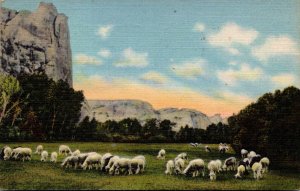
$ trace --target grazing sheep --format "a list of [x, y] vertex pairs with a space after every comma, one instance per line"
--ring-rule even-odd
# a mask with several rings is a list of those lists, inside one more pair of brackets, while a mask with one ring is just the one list
[[216, 162], [218, 168], [218, 172], [222, 171], [222, 164], [221, 160], [218, 159], [214, 161]]
[[35, 154], [39, 154], [40, 155], [41, 154], [43, 150], [43, 146], [42, 145], [38, 145], [36, 149]]
[[105, 172], [105, 167], [108, 165], [109, 161], [113, 156], [111, 153], [107, 153], [103, 155], [101, 161], [101, 171]]
[[120, 170], [124, 169], [124, 173], [127, 173], [128, 172], [130, 176], [132, 174], [131, 167], [131, 159], [125, 158], [121, 158], [117, 160], [116, 160], [112, 166], [109, 171], [110, 176], [111, 175], [115, 174], [116, 175], [120, 174]]
[[63, 167], [67, 168], [71, 167], [70, 168], [74, 166], [75, 170], [77, 168], [78, 164], [78, 156], [69, 156], [67, 157], [63, 160], [63, 161], [61, 165]]
[[239, 165], [237, 169], [237, 174], [235, 174], [235, 178], [242, 178], [242, 177], [244, 174], [246, 170], [245, 166], [243, 165]]
[[137, 174], [144, 171], [145, 165], [145, 157], [143, 158], [139, 156], [137, 157], [135, 157], [130, 160], [130, 168], [132, 169], [130, 169], [133, 173], [134, 171], [136, 175]]
[[162, 149], [158, 152], [157, 159], [163, 159], [164, 160], [165, 159], [166, 151], [163, 149]]
[[261, 174], [262, 168], [262, 164], [258, 162], [256, 162], [252, 165], [251, 169], [252, 168], [254, 179], [258, 179], [257, 180], [261, 178], [262, 178], [262, 172]]
[[193, 143], [190, 143], [190, 146], [195, 147], [197, 146]]
[[188, 160], [187, 153], [182, 153], [178, 154], [176, 158], [173, 160], [175, 161], [179, 159]]
[[179, 159], [175, 160], [175, 173], [178, 174], [182, 174], [183, 170], [184, 170], [185, 160], [181, 158], [177, 158]]
[[16, 160], [23, 160], [23, 161], [27, 160], [31, 160], [31, 158], [32, 150], [29, 148], [18, 147], [12, 150], [12, 157]]
[[216, 180], [216, 174], [219, 170], [219, 162], [217, 162], [214, 160], [213, 160], [209, 162], [207, 167], [210, 172], [209, 174], [210, 178], [211, 181]]
[[254, 157], [250, 158], [250, 167], [252, 167], [252, 165], [256, 162], [260, 162], [261, 158], [261, 156], [259, 155], [255, 155]]
[[46, 151], [42, 151], [41, 156], [41, 160], [42, 162], [46, 162], [46, 161], [48, 157], [48, 152]]
[[118, 156], [114, 156], [110, 158], [108, 163], [105, 167], [105, 170], [107, 173], [112, 166], [116, 160], [120, 159], [120, 157]]
[[57, 156], [58, 156], [57, 152], [53, 152], [51, 153], [51, 157], [50, 161], [56, 163], [57, 161]]
[[222, 168], [224, 168], [222, 169], [226, 171], [229, 170], [235, 170], [237, 164], [236, 159], [235, 157], [232, 157], [228, 158], [225, 160]]
[[206, 145], [205, 148], [206, 153], [207, 152], [211, 152], [211, 148], [210, 147]]
[[242, 148], [241, 153], [242, 158], [246, 158], [248, 153], [248, 151], [244, 149], [243, 150]]
[[266, 157], [265, 157], [261, 159], [260, 162], [262, 166], [262, 173], [268, 172], [268, 168], [270, 163], [270, 160]]
[[102, 155], [101, 155], [97, 153], [96, 154], [92, 154], [88, 155], [81, 167], [85, 170], [86, 170], [86, 168], [92, 169], [94, 165], [95, 166], [97, 170], [100, 167], [101, 163]]
[[67, 156], [68, 154], [72, 154], [72, 152], [70, 148], [68, 147], [70, 146], [64, 145], [60, 145], [59, 148], [59, 155], [65, 154], [63, 155]]
[[78, 166], [81, 167], [84, 162], [89, 155], [91, 154], [95, 154], [97, 152], [92, 152], [90, 153], [81, 153], [77, 155], [78, 159]]
[[141, 155], [137, 155], [139, 156], [136, 156], [132, 159], [142, 159], [144, 161], [143, 168], [142, 167], [141, 172], [143, 172], [146, 165], [146, 160], [145, 156]]
[[173, 160], [169, 160], [166, 164], [166, 169], [165, 174], [168, 175], [169, 173], [171, 176], [175, 168], [175, 164]]
[[133, 159], [137, 159], [136, 158], [144, 160], [146, 163], [146, 159], [145, 156], [141, 155], [138, 155], [133, 158]]
[[256, 156], [256, 153], [254, 151], [250, 151], [247, 155], [248, 158], [250, 159]]
[[187, 176], [188, 175], [192, 174], [193, 177], [198, 176], [200, 171], [202, 171], [202, 174], [204, 177], [205, 173], [204, 175], [205, 164], [203, 160], [201, 159], [195, 159], [191, 161], [190, 161], [188, 165], [183, 172], [183, 174]]
[[81, 153], [80, 150], [76, 149], [78, 150], [75, 150], [74, 153], [73, 151], [71, 155], [76, 156], [77, 156]]
[[3, 154], [4, 152], [4, 156], [3, 159], [6, 160], [10, 159], [12, 155], [12, 149], [10, 147], [6, 146], [4, 149]]

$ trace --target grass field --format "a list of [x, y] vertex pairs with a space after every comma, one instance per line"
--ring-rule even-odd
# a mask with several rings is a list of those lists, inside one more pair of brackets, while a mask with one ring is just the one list
[[[78, 149], [82, 152], [96, 151], [102, 154], [109, 152], [116, 155], [130, 157], [140, 154], [145, 156], [147, 162], [145, 172], [142, 174], [127, 176], [123, 175], [117, 176], [110, 176], [95, 170], [67, 169], [62, 169], [60, 166], [63, 157], [59, 156], [58, 163], [54, 164], [49, 162], [40, 162], [40, 157], [34, 154], [31, 161], [0, 161], [0, 189], [97, 189], [173, 189], [181, 190], [188, 189], [235, 189], [242, 190], [240, 189], [289, 190], [300, 189], [300, 178], [299, 173], [286, 171], [272, 170], [272, 166], [270, 166], [271, 171], [260, 180], [254, 180], [252, 173], [242, 180], [238, 180], [234, 179], [235, 172], [224, 172], [217, 175], [217, 181], [211, 182], [209, 179], [207, 169], [205, 177], [200, 176], [195, 178], [182, 176], [168, 175], [164, 174], [166, 161], [173, 158], [181, 152], [188, 152], [189, 160], [197, 158], [203, 158], [206, 164], [212, 159], [222, 159], [222, 161], [235, 153], [231, 150], [225, 154], [219, 154], [217, 151], [217, 145], [211, 145], [212, 149], [212, 153], [206, 153], [203, 147], [193, 148], [186, 144], [136, 144], [102, 143], [95, 142], [93, 143], [64, 143], [70, 146], [72, 150]], [[63, 143], [41, 143], [48, 152], [50, 153], [54, 151], [58, 152], [58, 146]], [[18, 146], [30, 147], [34, 152], [36, 147], [39, 143], [8, 143], [9, 147]], [[161, 147], [165, 149], [167, 153], [166, 160], [157, 160], [155, 156]], [[7, 144], [1, 143], [1, 148]]]

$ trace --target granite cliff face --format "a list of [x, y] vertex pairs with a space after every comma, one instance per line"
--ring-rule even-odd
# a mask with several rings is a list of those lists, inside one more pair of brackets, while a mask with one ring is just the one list
[[49, 77], [56, 81], [60, 79], [68, 82], [72, 87], [72, 64], [69, 31], [67, 22], [68, 18], [63, 14], [58, 13], [54, 5], [50, 3], [45, 3], [41, 2], [38, 8], [35, 12], [10, 10], [5, 8], [0, 8], [0, 72], [7, 73], [16, 76], [23, 73], [30, 74], [39, 74], [44, 73]]
[[175, 131], [179, 131], [181, 127], [185, 127], [187, 125], [190, 127], [205, 129], [211, 124], [214, 123], [225, 122], [220, 115], [209, 117], [199, 111], [191, 109], [165, 108], [164, 109], [156, 110], [152, 107], [152, 105], [146, 102], [138, 100], [90, 100], [85, 102], [84, 106], [82, 109], [82, 114], [81, 119], [88, 115], [90, 118], [95, 117], [96, 120], [100, 122], [104, 122], [108, 120], [114, 120], [119, 121], [126, 118], [135, 118], [139, 120], [143, 125], [147, 119], [155, 118], [161, 121], [167, 119], [171, 121], [177, 123], [173, 129]]

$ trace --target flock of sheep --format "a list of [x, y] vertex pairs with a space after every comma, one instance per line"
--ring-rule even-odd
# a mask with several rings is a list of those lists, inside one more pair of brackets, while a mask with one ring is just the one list
[[[253, 151], [248, 152], [248, 151], [242, 148], [241, 153], [242, 160], [238, 162], [236, 157], [230, 157], [226, 159], [222, 166], [222, 161], [218, 159], [216, 160], [212, 160], [207, 164], [207, 168], [209, 173], [210, 180], [216, 180], [217, 174], [226, 171], [238, 171], [234, 176], [236, 178], [243, 178], [244, 176], [249, 174], [248, 170], [252, 170], [253, 172], [254, 179], [261, 179], [263, 174], [268, 172], [268, 168], [270, 163], [270, 161], [267, 157], [263, 157], [259, 154], [257, 154]], [[175, 159], [167, 161], [166, 166], [165, 174], [182, 174], [187, 176], [190, 175], [193, 177], [199, 176], [199, 173], [202, 173], [202, 176], [205, 176], [205, 163], [203, 159], [194, 159], [189, 162], [187, 166], [185, 166], [186, 162], [187, 162], [188, 158], [186, 153], [180, 153]], [[224, 153], [230, 149], [226, 144], [220, 143], [219, 146], [219, 152]], [[165, 159], [166, 153], [165, 149], [161, 149], [157, 155], [157, 159]], [[211, 152], [210, 146], [204, 146], [206, 152]], [[196, 147], [201, 144], [194, 143], [190, 143], [191, 146]]]
[[[112, 155], [111, 153], [105, 153], [102, 157], [102, 155], [96, 152], [81, 153], [78, 149], [72, 152], [69, 146], [65, 145], [59, 145], [58, 153], [56, 152], [52, 152], [50, 157], [50, 161], [56, 163], [58, 155], [66, 155], [61, 164], [62, 168], [75, 168], [73, 169], [81, 168], [85, 170], [94, 168], [98, 170], [99, 169], [104, 172], [107, 172], [111, 175], [117, 175], [121, 173], [126, 174], [138, 174], [143, 172], [146, 164], [146, 160], [144, 156], [140, 155], [136, 156], [132, 158], [123, 158], [116, 155]], [[30, 148], [18, 147], [11, 149], [9, 146], [5, 146], [1, 152], [1, 156], [5, 161], [10, 159], [15, 160], [20, 160], [24, 161], [27, 160], [31, 160], [32, 151]], [[42, 145], [38, 145], [36, 149], [35, 154], [40, 155], [42, 163], [48, 161], [49, 153], [45, 150], [44, 150]]]
[[[205, 168], [208, 168], [210, 180], [217, 180], [217, 174], [226, 171], [237, 171], [234, 178], [241, 178], [250, 173], [247, 171], [252, 170], [254, 178], [258, 179], [262, 178], [262, 174], [267, 173], [270, 160], [266, 157], [262, 157], [253, 151], [249, 152], [242, 148], [241, 153], [242, 160], [238, 162], [235, 157], [228, 158], [223, 162], [223, 166], [221, 160], [211, 160], [206, 166], [203, 159], [194, 159], [188, 162], [188, 156], [186, 152], [178, 154], [176, 158], [167, 161], [165, 173], [167, 175], [175, 174], [177, 175], [181, 174], [194, 177], [199, 176], [200, 172], [205, 177]], [[58, 153], [53, 151], [50, 156], [50, 161], [56, 163], [58, 155], [66, 155], [61, 164], [61, 167], [66, 168], [75, 168], [73, 169], [81, 168], [85, 170], [88, 169], [98, 169], [111, 175], [128, 174], [128, 175], [141, 173], [145, 171], [146, 160], [143, 155], [139, 155], [132, 158], [126, 158], [110, 154], [112, 153], [106, 153], [102, 155], [96, 152], [81, 153], [78, 149], [72, 152], [68, 145], [59, 145]], [[23, 161], [27, 160], [31, 160], [32, 152], [31, 148], [19, 147], [11, 148], [8, 146], [4, 146], [0, 154], [0, 159], [9, 160], [19, 160]], [[40, 160], [45, 163], [48, 160], [49, 154], [46, 150], [44, 150], [42, 145], [38, 145], [34, 154], [40, 155]], [[219, 153], [224, 153], [230, 148], [225, 144], [219, 143]], [[158, 152], [157, 159], [164, 160], [166, 156], [166, 151], [162, 149]], [[205, 146], [205, 152], [211, 152], [210, 146]], [[189, 144], [192, 146], [198, 147], [199, 144], [195, 143]]]

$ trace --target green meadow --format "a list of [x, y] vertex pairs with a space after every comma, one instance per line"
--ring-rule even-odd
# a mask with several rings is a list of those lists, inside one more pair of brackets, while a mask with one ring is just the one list
[[[217, 181], [210, 181], [207, 170], [205, 177], [186, 177], [182, 175], [164, 175], [166, 161], [172, 159], [182, 152], [187, 152], [189, 159], [202, 158], [206, 164], [213, 159], [219, 159], [223, 160], [234, 155], [234, 151], [230, 149], [228, 153], [224, 154], [218, 153], [217, 145], [210, 145], [212, 149], [211, 153], [205, 152], [204, 145], [197, 147], [192, 147], [187, 144], [140, 144], [110, 143], [88, 142], [74, 142], [38, 143], [0, 143], [1, 148], [5, 145], [12, 147], [17, 146], [30, 147], [34, 153], [37, 145], [42, 144], [49, 154], [54, 151], [58, 152], [58, 148], [60, 144], [66, 144], [73, 150], [78, 149], [82, 152], [86, 152], [95, 151], [101, 154], [108, 152], [124, 157], [132, 157], [136, 155], [144, 155], [146, 158], [146, 167], [144, 173], [130, 176], [126, 175], [112, 176], [96, 170], [68, 169], [61, 168], [60, 164], [65, 156], [59, 156], [57, 163], [51, 163], [49, 157], [47, 162], [40, 162], [40, 155], [33, 154], [32, 161], [0, 161], [0, 189], [67, 189], [127, 189], [133, 190], [138, 189], [154, 190], [161, 189], [183, 190], [208, 189], [212, 190], [219, 189], [235, 189], [239, 190], [243, 189], [268, 190], [291, 190], [300, 189], [300, 178], [299, 173], [285, 170], [276, 170], [272, 169], [272, 160], [271, 158], [270, 172], [264, 175], [263, 179], [254, 181], [252, 172], [243, 179], [235, 179], [233, 175], [237, 172], [222, 172], [217, 175]], [[166, 160], [157, 160], [156, 156], [161, 147], [167, 151]]]

